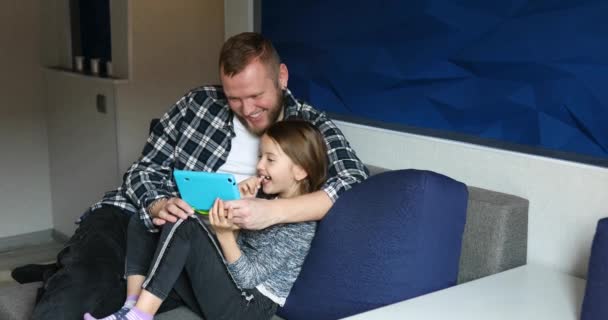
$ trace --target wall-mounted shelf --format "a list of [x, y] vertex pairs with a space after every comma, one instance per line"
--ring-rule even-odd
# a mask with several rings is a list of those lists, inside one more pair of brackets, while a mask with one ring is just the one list
[[[95, 77], [91, 75], [77, 73], [72, 71], [74, 59], [73, 46], [81, 45], [73, 39], [80, 39], [73, 34], [72, 20], [70, 0], [43, 2], [43, 32], [44, 36], [43, 49], [43, 65], [50, 69], [58, 69], [88, 77]], [[131, 0], [109, 0], [110, 9], [111, 47], [111, 56], [113, 75], [120, 80], [129, 78], [131, 74], [130, 60], [131, 56], [130, 41], [130, 6]], [[88, 69], [87, 62], [91, 57], [85, 57], [85, 70]], [[105, 67], [100, 66], [102, 74]], [[76, 54], [87, 54], [77, 51]], [[100, 63], [105, 63], [104, 58]]]
[[65, 74], [74, 77], [88, 80], [105, 82], [115, 84], [124, 84], [129, 82], [129, 79], [117, 78], [113, 78], [96, 76], [91, 74], [76, 72], [72, 70], [61, 67], [43, 67], [44, 70]]

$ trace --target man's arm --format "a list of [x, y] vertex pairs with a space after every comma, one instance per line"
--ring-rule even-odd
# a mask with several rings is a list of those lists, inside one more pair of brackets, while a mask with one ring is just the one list
[[331, 198], [332, 202], [336, 201], [341, 193], [351, 188], [357, 184], [368, 178], [368, 171], [364, 164], [358, 157], [348, 141], [336, 124], [332, 121], [323, 113], [319, 113], [315, 111], [309, 106], [305, 106], [304, 110], [310, 109], [310, 121], [316, 126], [323, 136], [327, 146], [328, 155], [328, 178], [322, 189]]
[[[315, 192], [287, 199], [281, 199], [269, 200], [256, 198], [231, 201], [226, 202], [227, 206], [233, 208], [234, 212], [234, 223], [245, 229], [260, 230], [279, 223], [291, 223], [322, 220], [333, 204], [332, 200], [325, 191], [317, 191]], [[255, 214], [259, 212], [263, 214]]]
[[235, 210], [235, 223], [244, 229], [262, 229], [274, 224], [294, 222], [315, 221], [322, 219], [329, 210], [340, 194], [368, 177], [368, 172], [364, 165], [354, 151], [343, 134], [335, 124], [322, 113], [318, 112], [308, 105], [303, 105], [301, 117], [315, 125], [324, 137], [328, 151], [328, 179], [320, 191], [290, 199], [279, 199], [271, 201], [267, 201], [260, 199], [252, 199], [226, 202], [228, 206], [232, 206]]
[[[173, 165], [175, 161], [174, 154], [175, 145], [179, 135], [178, 130], [183, 115], [183, 111], [187, 106], [189, 98], [186, 96], [181, 99], [161, 118], [159, 123], [152, 131], [145, 145], [140, 158], [129, 168], [124, 177], [125, 193], [130, 200], [139, 210], [139, 214], [149, 230], [155, 230], [155, 225], [161, 225], [167, 217], [167, 213], [171, 212], [174, 207], [166, 207], [170, 205], [175, 205], [174, 201], [157, 201], [174, 197], [175, 190], [170, 189], [167, 182], [170, 178]], [[159, 217], [159, 213], [165, 214], [164, 218]]]

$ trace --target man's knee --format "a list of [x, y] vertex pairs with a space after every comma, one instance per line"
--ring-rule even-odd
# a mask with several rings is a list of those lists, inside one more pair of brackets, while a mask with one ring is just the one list
[[104, 260], [112, 257], [120, 262], [124, 259], [126, 250], [127, 236], [127, 227], [129, 219], [128, 215], [119, 208], [105, 206], [96, 210], [84, 219], [66, 245], [66, 247], [59, 256], [60, 263], [63, 265], [68, 264], [74, 260], [91, 259], [95, 259], [100, 258]]
[[126, 283], [120, 274], [101, 265], [86, 263], [77, 263], [56, 272], [45, 284], [45, 291], [35, 309], [32, 319], [80, 319], [85, 312], [93, 312], [101, 309], [110, 312], [120, 307], [125, 298], [126, 290]]
[[103, 206], [95, 210], [88, 214], [81, 222], [79, 228], [87, 229], [90, 225], [95, 227], [104, 226], [120, 226], [124, 230], [125, 230], [130, 218], [132, 214], [120, 208], [111, 206]]
[[123, 268], [113, 268], [105, 264], [98, 263], [95, 261], [80, 260], [66, 267], [61, 268], [50, 277], [45, 284], [46, 290], [54, 290], [61, 291], [68, 288], [75, 288], [87, 292], [89, 289], [106, 285], [119, 286], [124, 280], [124, 272]]

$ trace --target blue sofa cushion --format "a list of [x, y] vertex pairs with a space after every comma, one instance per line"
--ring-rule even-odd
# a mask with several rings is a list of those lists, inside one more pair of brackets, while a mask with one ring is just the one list
[[455, 285], [457, 278], [462, 236], [464, 228], [468, 193], [465, 185], [452, 179], [430, 171], [409, 170], [387, 171], [372, 177], [348, 191], [343, 193], [319, 225], [309, 253], [284, 307], [279, 310], [279, 315], [290, 320], [305, 319], [335, 319], [351, 315]]
[[581, 320], [602, 319], [608, 319], [608, 240], [608, 218], [603, 218], [598, 222], [596, 231], [592, 245], [587, 278], [586, 289], [581, 312]]

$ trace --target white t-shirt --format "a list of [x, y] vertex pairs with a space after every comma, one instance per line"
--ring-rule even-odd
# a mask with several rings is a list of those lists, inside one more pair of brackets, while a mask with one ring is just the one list
[[232, 139], [230, 152], [226, 161], [218, 170], [218, 172], [225, 173], [230, 173], [234, 175], [236, 180], [239, 182], [245, 179], [256, 175], [256, 167], [258, 159], [259, 147], [259, 143], [260, 139], [257, 135], [250, 133], [247, 129], [235, 115], [233, 118], [233, 126], [236, 136]]

